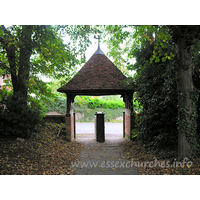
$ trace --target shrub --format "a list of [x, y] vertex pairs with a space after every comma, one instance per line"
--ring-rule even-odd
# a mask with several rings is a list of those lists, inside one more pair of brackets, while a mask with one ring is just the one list
[[90, 108], [94, 109], [95, 108], [101, 108], [102, 106], [102, 102], [99, 98], [95, 97], [96, 98], [90, 98], [88, 102], [87, 103], [87, 107]]
[[100, 99], [96, 97], [92, 98], [94, 97], [88, 97], [84, 96], [78, 97], [80, 96], [76, 97], [75, 102], [74, 104], [83, 107], [81, 106], [86, 107], [93, 109], [98, 108], [107, 108], [111, 109], [120, 108], [124, 108], [125, 106], [125, 105], [122, 99], [112, 100], [108, 100]]
[[41, 115], [39, 109], [33, 109], [29, 104], [28, 106], [24, 100], [17, 97], [12, 96], [2, 100], [0, 104], [0, 128], [1, 136], [11, 136], [22, 137], [26, 138], [31, 136], [37, 126], [41, 121]]
[[64, 114], [66, 113], [66, 98], [58, 97], [56, 97], [53, 102], [52, 99], [49, 98], [49, 101], [45, 102], [45, 101], [41, 103], [44, 105], [44, 109], [46, 109], [46, 112], [55, 111], [59, 113]]

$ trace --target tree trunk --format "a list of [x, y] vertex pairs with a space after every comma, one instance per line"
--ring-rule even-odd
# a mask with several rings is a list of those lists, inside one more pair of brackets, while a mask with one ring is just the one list
[[10, 66], [10, 70], [11, 76], [13, 87], [13, 91], [16, 91], [17, 83], [17, 75], [16, 68], [17, 70], [16, 63], [16, 53], [15, 55], [16, 51], [15, 53], [16, 49], [15, 47], [13, 44], [8, 47], [6, 47], [7, 54], [8, 60]]
[[193, 127], [194, 124], [192, 115], [196, 112], [194, 104], [195, 103], [193, 99], [192, 100], [192, 96], [194, 93], [194, 88], [192, 76], [192, 55], [190, 49], [190, 47], [188, 47], [186, 39], [183, 37], [179, 37], [177, 40], [177, 55], [178, 61], [177, 59], [178, 64], [177, 69], [177, 78], [178, 100], [178, 156], [181, 160], [181, 158], [190, 157], [191, 155], [191, 148], [190, 144], [188, 140], [188, 136], [196, 134], [195, 131], [195, 127]]
[[27, 101], [28, 89], [29, 78], [30, 70], [30, 58], [32, 51], [32, 42], [31, 38], [32, 34], [32, 26], [22, 26], [22, 33], [20, 39], [20, 54], [19, 63], [18, 78], [16, 86], [14, 88], [14, 94]]

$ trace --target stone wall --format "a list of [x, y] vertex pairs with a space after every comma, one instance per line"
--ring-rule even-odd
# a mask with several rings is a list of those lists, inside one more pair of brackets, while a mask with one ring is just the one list
[[65, 115], [60, 114], [56, 112], [49, 112], [49, 114], [48, 112], [44, 118], [44, 121], [50, 123], [65, 123]]

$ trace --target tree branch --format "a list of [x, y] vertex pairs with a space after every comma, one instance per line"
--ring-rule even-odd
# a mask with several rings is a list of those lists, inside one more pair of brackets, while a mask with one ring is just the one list
[[[6, 28], [4, 25], [0, 25], [0, 30], [1, 30], [5, 33], [6, 33], [9, 38], [10, 39], [15, 38], [15, 36], [11, 34], [11, 32], [7, 29]], [[8, 41], [6, 40], [2, 37], [0, 37], [0, 41], [4, 47], [4, 49], [7, 45]]]
[[[5, 43], [5, 39], [4, 41], [3, 37], [0, 37], [0, 41], [4, 46]], [[1, 25], [0, 27], [1, 31], [2, 29], [5, 33], [4, 29], [5, 31], [5, 26], [3, 25]]]
[[[0, 31], [1, 30], [5, 33], [9, 35], [10, 39], [12, 36], [10, 32], [10, 31], [7, 30], [4, 25], [1, 25], [0, 27]], [[7, 41], [2, 37], [0, 37], [0, 41], [2, 44], [5, 49], [7, 45]]]
[[9, 71], [10, 68], [8, 67], [6, 63], [4, 63], [1, 59], [0, 62], [0, 68], [2, 69], [6, 69], [4, 70]]
[[1, 24], [0, 29], [2, 29], [4, 32], [9, 33], [9, 31], [4, 27], [6, 26], [2, 25]]
[[[9, 46], [8, 45], [9, 41], [8, 40], [14, 37], [9, 30], [6, 29], [4, 25], [2, 25], [0, 26], [0, 30], [1, 30], [5, 33], [8, 38], [6, 40], [4, 37], [0, 37], [0, 41], [2, 44], [2, 46], [5, 50], [6, 51], [9, 65], [8, 72], [10, 72], [12, 80], [13, 86], [14, 88], [16, 85], [17, 81], [16, 64], [16, 56], [15, 54], [16, 48], [13, 44]], [[1, 67], [5, 67], [6, 66], [2, 63], [3, 66]]]

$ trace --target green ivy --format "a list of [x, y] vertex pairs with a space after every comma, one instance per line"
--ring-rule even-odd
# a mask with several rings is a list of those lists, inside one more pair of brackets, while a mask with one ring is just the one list
[[[137, 99], [141, 105], [143, 105], [142, 110], [138, 116], [138, 138], [142, 141], [144, 146], [148, 149], [159, 153], [163, 152], [163, 155], [170, 155], [170, 152], [176, 152], [177, 146], [178, 137], [177, 130], [177, 93], [176, 86], [175, 71], [173, 67], [173, 60], [169, 60], [164, 63], [160, 61], [156, 63], [155, 62], [151, 63], [149, 61], [152, 55], [154, 48], [154, 44], [149, 44], [147, 43], [145, 48], [141, 49], [135, 49], [134, 55], [137, 61], [133, 67], [137, 72], [137, 73], [134, 79], [137, 86]], [[163, 54], [165, 53], [163, 49]]]

